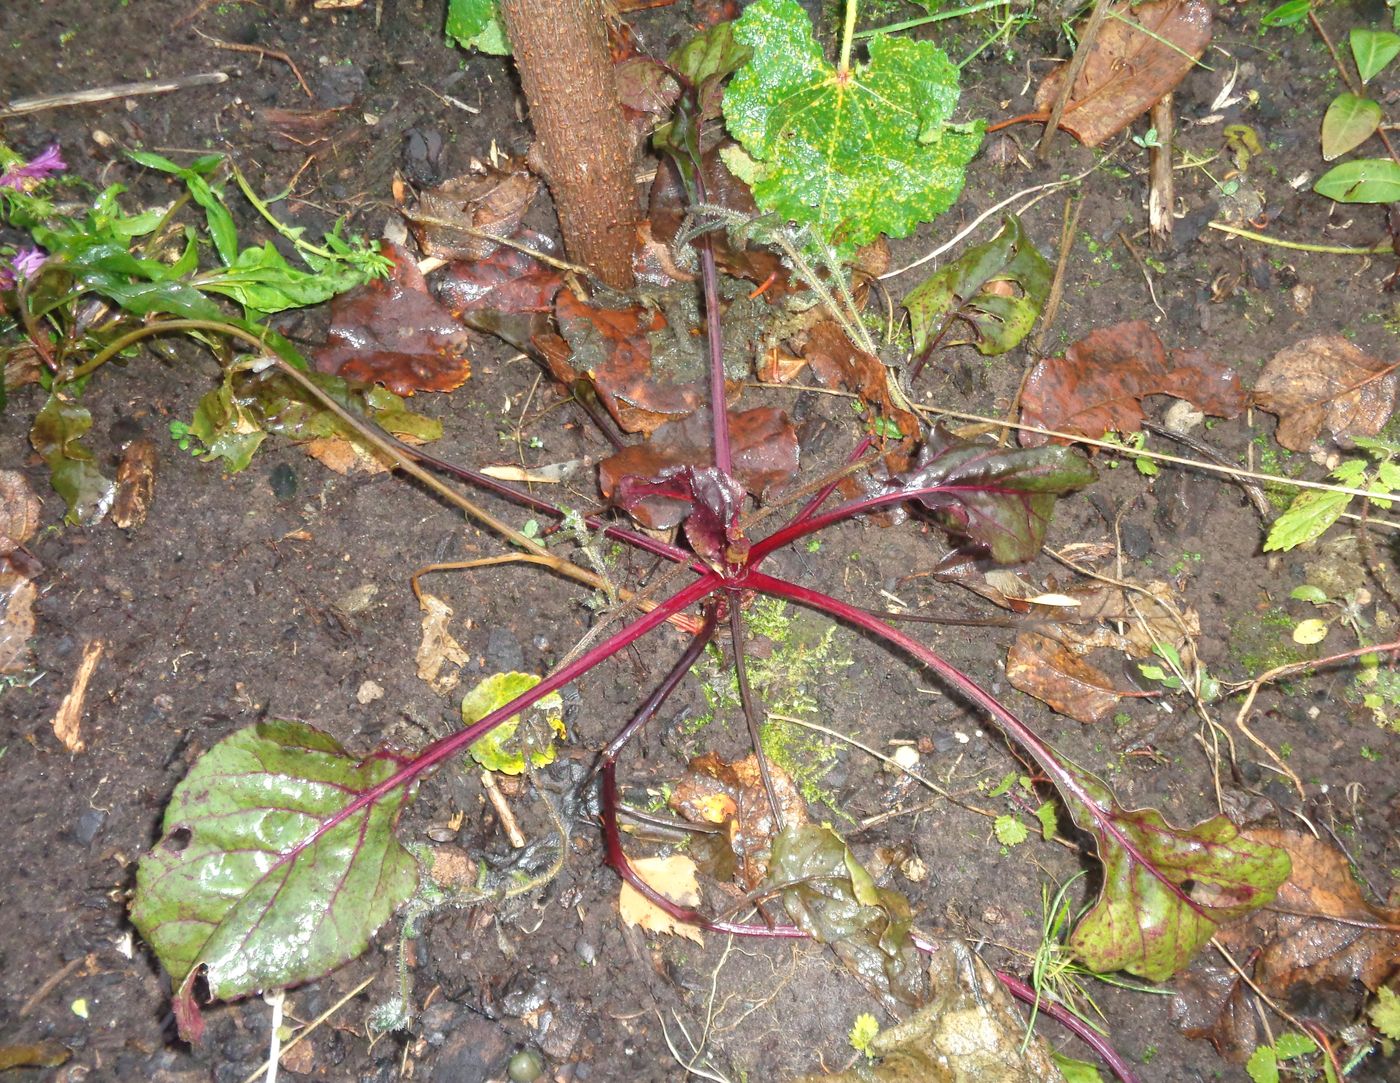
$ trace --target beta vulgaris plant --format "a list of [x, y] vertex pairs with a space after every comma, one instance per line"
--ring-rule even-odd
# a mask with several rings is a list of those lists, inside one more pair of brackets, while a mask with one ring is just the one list
[[[607, 861], [629, 885], [677, 920], [744, 937], [812, 937], [828, 943], [889, 1008], [918, 1004], [924, 979], [906, 899], [876, 885], [831, 828], [786, 823], [761, 753], [755, 748], [778, 833], [765, 888], [779, 897], [793, 924], [710, 915], [667, 899], [632, 870], [618, 825], [617, 765], [630, 740], [652, 719], [727, 623], [743, 709], [752, 734], [759, 717], [746, 671], [743, 607], [756, 595], [812, 608], [904, 653], [998, 726], [1058, 798], [1067, 820], [1091, 839], [1101, 868], [1099, 894], [1068, 937], [1066, 948], [1086, 969], [1164, 979], [1183, 967], [1221, 924], [1268, 903], [1290, 870], [1284, 850], [1248, 839], [1224, 815], [1181, 829], [1153, 809], [1125, 809], [1102, 781], [1067, 760], [1000, 701], [917, 639], [855, 605], [769, 572], [771, 556], [850, 518], [907, 508], [935, 523], [966, 552], [1002, 564], [1029, 561], [1040, 549], [1056, 500], [1093, 482], [1093, 466], [1072, 447], [1004, 448], [929, 431], [906, 468], [885, 469], [857, 446], [846, 469], [807, 485], [808, 501], [780, 527], [755, 532], [726, 410], [715, 234], [701, 227], [689, 237], [702, 273], [712, 446], [708, 460], [618, 478], [610, 496], [617, 510], [638, 515], [658, 499], [678, 508], [684, 543], [660, 541], [611, 517], [585, 517], [586, 528], [671, 562], [677, 586], [628, 623], [541, 679], [511, 673], [484, 694], [499, 706], [463, 705], [465, 727], [413, 753], [384, 748], [360, 757], [304, 722], [270, 720], [236, 731], [202, 755], [171, 796], [159, 842], [140, 860], [131, 918], [172, 978], [179, 1031], [193, 1041], [203, 1032], [195, 984], [219, 1001], [308, 981], [359, 955], [394, 913], [422, 898], [419, 860], [394, 834], [399, 819], [432, 769], [454, 764], [470, 750], [483, 764], [541, 768], [550, 757], [534, 746], [522, 756], [499, 733], [549, 706], [543, 736], [557, 731], [558, 692], [667, 623], [686, 624], [689, 638], [671, 667], [599, 756]], [[786, 231], [786, 253], [841, 259], [880, 234], [903, 236], [953, 203], [982, 126], [952, 124], [957, 71], [933, 44], [882, 37], [871, 42], [869, 64], [851, 62], [852, 6], [838, 65], [826, 63], [795, 0], [762, 0], [671, 58], [683, 99], [657, 144], [673, 156], [698, 214], [707, 207], [699, 128], [718, 116], [718, 85], [729, 78], [722, 115], [737, 141], [727, 160]], [[476, 471], [447, 465], [370, 427], [368, 391], [306, 375], [300, 355], [259, 320], [276, 309], [321, 298], [272, 248], [239, 249], [212, 158], [182, 168], [148, 153], [136, 160], [176, 176], [203, 210], [219, 267], [199, 273], [194, 233], [173, 263], [131, 254], [132, 243], [162, 232], [164, 216], [134, 222], [118, 213], [110, 190], [81, 229], [31, 223], [51, 263], [26, 285], [21, 311], [57, 324], [33, 339], [63, 348], [46, 362], [57, 410], [71, 413], [81, 378], [152, 330], [129, 322], [105, 329], [62, 323], [68, 291], [91, 290], [130, 319], [170, 315], [156, 328], [235, 336], [260, 354], [234, 363], [195, 421], [209, 453], [241, 466], [286, 403], [267, 409], [265, 383], [244, 379], [274, 366], [282, 396], [311, 396], [327, 423], [352, 430], [421, 479], [429, 465], [562, 521], [566, 510]], [[1031, 330], [1049, 285], [1049, 267], [1012, 218], [998, 238], [941, 271], [907, 298], [920, 363], [959, 324], [985, 354], [1010, 350]], [[326, 297], [380, 270], [376, 256], [333, 235], [317, 249], [288, 232]], [[87, 494], [90, 479], [62, 482], [80, 426], [75, 421], [45, 443], [58, 487]], [[476, 4], [461, 33], [491, 45], [493, 4]], [[829, 508], [840, 480], [867, 467], [866, 494]], [[814, 293], [850, 299], [849, 284], [803, 267]], [[543, 552], [526, 537], [490, 519], [516, 546]], [[236, 300], [244, 314], [231, 318], [209, 293]], [[584, 581], [597, 580], [557, 557], [553, 567]], [[100, 349], [84, 364], [72, 360], [83, 347]], [[1013, 992], [1033, 997], [1024, 984], [1003, 975]]]

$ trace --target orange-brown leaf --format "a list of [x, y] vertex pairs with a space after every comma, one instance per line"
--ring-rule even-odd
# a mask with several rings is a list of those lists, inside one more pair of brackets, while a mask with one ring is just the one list
[[1253, 392], [1256, 405], [1280, 418], [1275, 438], [1287, 449], [1307, 452], [1324, 427], [1336, 437], [1373, 436], [1382, 429], [1395, 409], [1397, 386], [1396, 366], [1373, 358], [1339, 335], [1316, 335], [1280, 350], [1265, 366]]

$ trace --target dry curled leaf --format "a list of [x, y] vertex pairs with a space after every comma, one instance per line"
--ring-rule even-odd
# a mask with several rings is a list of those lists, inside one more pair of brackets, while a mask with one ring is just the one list
[[[1192, 349], [1168, 351], [1146, 321], [1138, 320], [1095, 330], [1067, 350], [1063, 357], [1041, 359], [1026, 378], [1022, 399], [1021, 421], [1027, 425], [1096, 438], [1109, 432], [1130, 433], [1140, 431], [1144, 417], [1142, 398], [1163, 393], [1192, 403], [1203, 412], [1220, 417], [1234, 417], [1246, 407], [1246, 397], [1237, 371], [1230, 366], [1213, 362], [1201, 351]], [[1030, 447], [1044, 444], [1048, 437], [1023, 431], [1020, 442]]]
[[139, 437], [130, 442], [123, 451], [116, 475], [116, 493], [111, 512], [112, 522], [120, 528], [133, 530], [144, 523], [153, 497], [158, 454], [155, 442], [147, 437]]
[[459, 683], [460, 675], [455, 671], [443, 673], [444, 664], [459, 667], [465, 665], [469, 657], [448, 630], [454, 611], [438, 597], [425, 593], [420, 596], [420, 604], [423, 611], [421, 638], [416, 657], [417, 675], [441, 695], [449, 692]]
[[1397, 386], [1396, 365], [1378, 361], [1339, 335], [1318, 335], [1282, 349], [1267, 362], [1253, 392], [1255, 405], [1280, 417], [1275, 439], [1287, 449], [1303, 452], [1310, 448], [1324, 428], [1342, 443], [1355, 436], [1375, 436], [1384, 426], [1395, 409]]
[[[632, 859], [630, 864], [634, 872], [650, 887], [680, 905], [694, 907], [700, 902], [696, 865], [690, 858], [682, 854], [672, 854], [667, 856]], [[653, 903], [629, 884], [623, 882], [619, 897], [619, 909], [622, 920], [628, 927], [639, 926], [647, 931], [681, 936], [703, 945], [702, 932], [693, 925], [680, 921]]]
[[[1100, 27], [1072, 91], [1060, 125], [1086, 146], [1097, 146], [1120, 131], [1177, 86], [1203, 54], [1212, 37], [1213, 5], [1204, 0], [1156, 0], [1136, 6], [1124, 1], [1114, 6]], [[1037, 90], [1036, 110], [1047, 111], [1057, 99], [1066, 74], [1067, 64], [1050, 71]]]
[[1006, 663], [1006, 677], [1012, 686], [1042, 701], [1059, 713], [1083, 723], [1098, 722], [1115, 708], [1121, 697], [1106, 674], [1056, 638], [1036, 632], [1021, 632], [1009, 650]]
[[538, 191], [539, 182], [525, 167], [523, 161], [507, 158], [499, 165], [483, 166], [480, 171], [451, 178], [438, 187], [421, 192], [416, 202], [405, 209], [404, 214], [424, 254], [446, 260], [479, 260], [489, 257], [501, 247], [498, 238], [511, 237]]
[[470, 376], [471, 366], [467, 354], [471, 333], [428, 292], [426, 282], [409, 253], [387, 242], [381, 246], [394, 265], [390, 278], [374, 280], [338, 296], [331, 301], [332, 323], [325, 346], [315, 354], [317, 369], [349, 379], [382, 384], [398, 395], [410, 395], [417, 391], [452, 391]]

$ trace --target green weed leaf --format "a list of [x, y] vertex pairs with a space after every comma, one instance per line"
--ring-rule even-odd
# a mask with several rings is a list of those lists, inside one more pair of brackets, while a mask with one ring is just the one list
[[1388, 203], [1400, 200], [1400, 164], [1388, 159], [1365, 159], [1342, 163], [1327, 172], [1314, 184], [1314, 191], [1338, 202], [1349, 203]]
[[[919, 354], [954, 313], [972, 325], [975, 335], [974, 344], [982, 355], [1001, 354], [1013, 348], [1029, 333], [1045, 302], [1053, 275], [1052, 268], [1025, 234], [1017, 216], [1007, 216], [1001, 232], [988, 243], [970, 248], [960, 258], [916, 286], [903, 300], [910, 315], [914, 351]], [[1004, 292], [1007, 284], [1015, 288], [1011, 295]]]
[[1018, 845], [1026, 841], [1029, 837], [1029, 831], [1025, 824], [1016, 816], [1009, 814], [1004, 814], [995, 818], [993, 826], [995, 836], [1001, 845], [1009, 847]]
[[375, 787], [393, 776], [398, 762], [382, 755], [359, 761], [326, 734], [302, 723], [271, 721], [234, 732], [203, 755], [174, 791], [163, 823], [163, 837], [139, 863], [131, 919], [176, 983], [176, 1015], [185, 1038], [197, 1039], [201, 1026], [191, 987], [202, 970], [212, 997], [227, 1000], [307, 981], [364, 952], [373, 933], [416, 890], [418, 875], [413, 857], [395, 839], [391, 829], [411, 797], [406, 786], [372, 796]]
[[447, 36], [462, 47], [493, 55], [511, 55], [511, 49], [500, 19], [497, 0], [449, 0], [445, 29]]
[[1301, 24], [1307, 17], [1312, 5], [1312, 0], [1286, 0], [1286, 2], [1276, 7], [1264, 15], [1260, 21], [1260, 25], [1266, 28], [1289, 27], [1295, 27]]
[[1222, 814], [1186, 829], [1170, 825], [1156, 809], [1125, 810], [1107, 787], [1089, 775], [1069, 768], [1074, 787], [1059, 786], [1075, 824], [1094, 834], [1103, 871], [1100, 897], [1074, 930], [1069, 944], [1086, 966], [1099, 973], [1123, 970], [1154, 981], [1164, 981], [1184, 966], [1222, 924], [1270, 902], [1290, 871], [1290, 860], [1285, 850], [1248, 839]]
[[788, 826], [774, 838], [767, 883], [779, 889], [785, 906], [794, 923], [819, 942], [829, 945], [848, 969], [889, 1010], [898, 1014], [924, 1002], [926, 991], [924, 965], [910, 935], [911, 919], [907, 898], [895, 891], [879, 888], [836, 833], [827, 826], [804, 824]]
[[1400, 52], [1400, 35], [1387, 31], [1380, 31], [1354, 27], [1350, 33], [1350, 46], [1362, 83], [1366, 83], [1387, 67]]
[[[485, 769], [513, 775], [521, 774], [525, 769], [525, 756], [528, 750], [531, 767], [543, 767], [553, 762], [556, 756], [553, 738], [566, 736], [562, 717], [563, 701], [558, 692], [545, 696], [527, 712], [527, 732], [517, 738], [521, 725], [521, 715], [514, 715], [471, 745], [469, 751], [473, 759]], [[477, 684], [463, 700], [461, 711], [464, 724], [468, 726], [538, 685], [542, 678], [532, 674], [508, 672], [493, 674]]]
[[1323, 490], [1308, 490], [1298, 494], [1290, 505], [1272, 524], [1263, 547], [1265, 551], [1287, 551], [1319, 537], [1336, 522], [1351, 500], [1350, 494]]
[[1075, 1059], [1058, 1052], [1052, 1052], [1052, 1058], [1059, 1069], [1066, 1083], [1103, 1083], [1103, 1079], [1096, 1066], [1091, 1063]]
[[824, 60], [808, 18], [796, 0], [756, 0], [735, 24], [735, 39], [754, 51], [751, 61], [736, 73], [724, 96], [723, 109], [728, 128], [753, 161], [749, 173], [758, 206], [810, 227], [845, 252], [882, 234], [902, 238], [949, 207], [962, 189], [966, 167], [981, 142], [982, 122], [960, 127], [949, 123], [958, 98], [958, 73], [944, 52], [931, 43], [885, 35], [870, 39], [869, 62], [842, 73]]
[[1368, 1014], [1373, 1026], [1384, 1036], [1394, 1041], [1400, 1041], [1400, 995], [1388, 987], [1382, 986], [1377, 989], [1374, 1003], [1370, 1006]]
[[1246, 1063], [1246, 1070], [1253, 1083], [1279, 1083], [1280, 1078], [1277, 1057], [1272, 1047], [1265, 1045], [1256, 1048]]
[[89, 524], [101, 519], [110, 507], [114, 496], [114, 485], [95, 465], [91, 451], [81, 443], [81, 439], [92, 427], [91, 413], [66, 394], [54, 391], [35, 416], [30, 433], [31, 444], [48, 465], [52, 487], [64, 499], [67, 510], [65, 521], [71, 524]]
[[1377, 102], [1345, 92], [1336, 97], [1329, 106], [1323, 119], [1321, 131], [1321, 147], [1324, 160], [1331, 161], [1349, 152], [1362, 144], [1376, 132], [1382, 120], [1382, 109]]

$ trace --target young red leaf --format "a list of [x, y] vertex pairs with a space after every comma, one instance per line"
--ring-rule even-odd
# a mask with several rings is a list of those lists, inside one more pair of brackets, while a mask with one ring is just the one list
[[393, 826], [409, 799], [409, 786], [395, 787], [346, 816], [345, 809], [394, 774], [401, 764], [383, 755], [357, 761], [328, 735], [302, 723], [271, 721], [234, 732], [201, 757], [176, 789], [167, 809], [162, 840], [139, 862], [131, 919], [174, 980], [176, 1013], [182, 1036], [195, 1041], [203, 1029], [191, 987], [202, 969], [212, 998], [231, 999], [312, 979], [362, 953], [376, 929], [416, 890], [418, 875], [415, 859], [394, 839]]
[[1103, 872], [1102, 894], [1071, 935], [1070, 946], [1089, 968], [1098, 972], [1124, 970], [1154, 981], [1163, 981], [1182, 968], [1222, 924], [1269, 903], [1292, 868], [1286, 850], [1246, 837], [1226, 816], [1218, 815], [1189, 828], [1174, 827], [1155, 809], [1125, 810], [1109, 789], [1090, 776], [1061, 765], [1068, 783], [1058, 787], [1076, 824], [1094, 835]]

